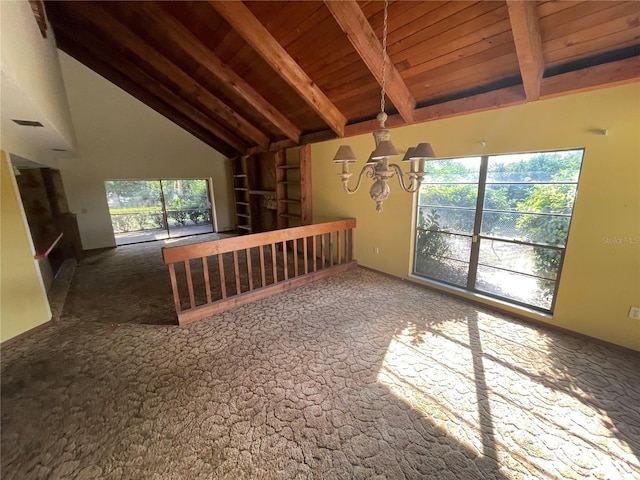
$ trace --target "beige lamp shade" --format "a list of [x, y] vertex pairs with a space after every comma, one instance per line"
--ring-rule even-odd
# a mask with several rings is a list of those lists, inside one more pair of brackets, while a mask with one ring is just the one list
[[398, 156], [398, 152], [393, 145], [390, 140], [382, 140], [378, 145], [371, 155], [371, 159], [378, 160], [387, 157], [391, 157]]
[[373, 157], [374, 151], [372, 151], [366, 163], [368, 165], [375, 165], [378, 163], [378, 159], [374, 159]]
[[341, 145], [338, 150], [333, 160], [334, 163], [352, 163], [356, 162], [356, 158], [355, 154], [352, 149], [349, 145]]
[[404, 162], [409, 162], [414, 161], [411, 157], [416, 148], [417, 147], [409, 147], [407, 150], [407, 151], [402, 160]]
[[434, 159], [436, 158], [436, 156], [430, 144], [431, 143], [420, 143], [413, 151], [410, 156], [409, 160]]

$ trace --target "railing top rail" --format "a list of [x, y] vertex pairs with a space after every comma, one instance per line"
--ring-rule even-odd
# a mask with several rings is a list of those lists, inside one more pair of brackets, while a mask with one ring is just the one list
[[350, 218], [336, 221], [277, 230], [249, 235], [198, 243], [194, 244], [162, 248], [163, 261], [167, 265], [191, 259], [227, 253], [239, 250], [266, 245], [343, 230], [356, 228], [356, 218]]

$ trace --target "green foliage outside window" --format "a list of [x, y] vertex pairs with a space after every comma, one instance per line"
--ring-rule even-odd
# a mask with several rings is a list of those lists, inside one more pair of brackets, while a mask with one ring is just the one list
[[425, 216], [421, 213], [418, 229], [416, 249], [418, 255], [425, 257], [429, 257], [438, 260], [446, 256], [449, 252], [449, 245], [447, 241], [444, 237], [441, 232], [447, 232], [439, 224], [440, 217], [435, 210], [431, 210]]
[[[488, 158], [486, 180], [484, 184], [484, 198], [478, 199], [481, 161], [480, 157], [448, 160], [438, 160], [427, 163], [427, 179], [419, 193], [419, 218], [416, 235], [416, 254], [418, 259], [431, 258], [443, 267], [449, 264], [448, 257], [457, 258], [460, 253], [466, 254], [463, 244], [458, 244], [459, 235], [468, 236], [473, 235], [478, 202], [482, 211], [480, 236], [496, 237], [498, 241], [516, 244], [520, 241], [532, 243], [530, 263], [532, 270], [522, 272], [553, 280], [559, 272], [575, 198], [583, 151], [576, 150], [533, 154], [492, 156]], [[553, 282], [540, 282], [540, 289], [553, 289]], [[431, 264], [431, 272], [436, 279], [439, 275]], [[451, 234], [435, 234], [436, 230]], [[503, 257], [495, 261], [509, 261]]]
[[[167, 224], [173, 227], [178, 226], [197, 225], [202, 222], [211, 223], [210, 204], [208, 198], [208, 182], [202, 178], [193, 180], [137, 180], [105, 181], [105, 187], [110, 207], [114, 232], [127, 232], [135, 230], [166, 228]], [[163, 199], [166, 210], [166, 221], [162, 210]]]
[[[490, 166], [483, 207], [485, 211], [510, 212], [483, 216], [483, 233], [496, 235], [507, 234], [505, 230], [509, 224], [513, 224], [520, 237], [531, 242], [564, 246], [568, 233], [568, 222], [566, 217], [546, 215], [522, 215], [514, 221], [514, 215], [520, 212], [547, 214], [571, 214], [575, 193], [575, 186], [570, 184], [553, 184], [531, 185], [536, 182], [575, 182], [580, 168], [582, 151], [544, 153], [514, 162], [490, 162]], [[476, 211], [477, 185], [479, 170], [476, 162], [452, 161], [437, 161], [433, 170], [427, 173], [429, 184], [422, 188], [420, 194], [420, 204], [447, 207], [459, 207], [459, 209], [441, 209], [436, 222], [442, 222], [441, 216], [446, 212], [446, 223], [451, 230], [468, 233], [473, 232], [474, 216], [470, 210]], [[535, 248], [536, 264], [540, 275], [547, 276], [558, 269], [560, 260], [560, 251], [546, 248]], [[419, 226], [428, 223], [428, 219], [420, 218]], [[428, 217], [436, 213], [433, 209]], [[471, 184], [458, 183], [467, 181]]]
[[[575, 186], [566, 184], [534, 186], [527, 197], [518, 202], [518, 210], [538, 213], [542, 212], [555, 213], [571, 213], [575, 197]], [[569, 225], [565, 218], [549, 216], [526, 216], [519, 219], [517, 226], [519, 230], [527, 232], [530, 241], [555, 245], [565, 245], [568, 235], [568, 229]], [[561, 250], [538, 247], [534, 247], [535, 263], [538, 275], [554, 278], [560, 267], [561, 257]], [[579, 169], [580, 157], [575, 156], [564, 163], [564, 168], [550, 174], [551, 181], [562, 181]]]

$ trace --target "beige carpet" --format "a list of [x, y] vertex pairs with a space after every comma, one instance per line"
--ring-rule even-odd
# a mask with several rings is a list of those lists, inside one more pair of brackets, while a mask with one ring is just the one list
[[161, 261], [158, 244], [128, 246], [90, 256], [78, 266], [61, 319], [47, 329], [2, 349], [2, 398], [1, 473], [3, 479], [454, 479], [636, 479], [640, 477], [640, 357], [532, 326], [360, 268], [184, 327], [175, 326], [167, 272]]

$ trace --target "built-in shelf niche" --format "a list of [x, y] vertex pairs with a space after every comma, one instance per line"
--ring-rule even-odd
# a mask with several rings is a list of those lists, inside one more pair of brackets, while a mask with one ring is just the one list
[[267, 152], [238, 158], [233, 161], [233, 178], [238, 228], [239, 233], [255, 233], [311, 223], [311, 192], [310, 147], [304, 146], [275, 152]]

